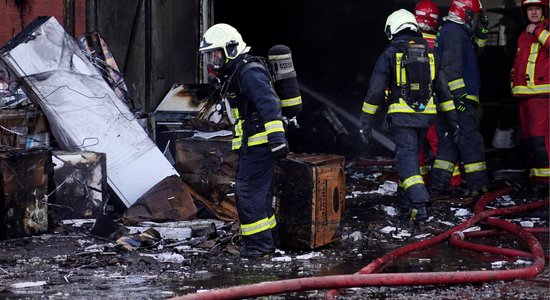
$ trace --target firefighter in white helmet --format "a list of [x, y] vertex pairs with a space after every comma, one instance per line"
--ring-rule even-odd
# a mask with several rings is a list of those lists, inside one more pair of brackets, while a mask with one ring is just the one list
[[[427, 130], [431, 125], [438, 110], [444, 113], [448, 122], [448, 134], [455, 137], [458, 129], [455, 121], [456, 115], [453, 102], [445, 81], [438, 76], [439, 62], [421, 35], [414, 14], [404, 9], [399, 9], [388, 16], [385, 26], [385, 32], [387, 37], [391, 42], [378, 59], [371, 76], [367, 93], [364, 99], [361, 116], [362, 127], [360, 133], [364, 141], [368, 144], [371, 138], [371, 131], [378, 108], [386, 101], [388, 106], [387, 116], [391, 129], [391, 137], [396, 145], [396, 165], [400, 179], [399, 192], [401, 203], [400, 212], [404, 218], [414, 221], [422, 221], [428, 219], [427, 205], [430, 199], [422, 177], [419, 172], [419, 162], [418, 158], [420, 145], [424, 142]], [[385, 97], [385, 90], [389, 90], [389, 94]], [[438, 97], [433, 97], [433, 90]]]
[[254, 56], [248, 54], [250, 50], [235, 27], [222, 23], [211, 26], [204, 34], [198, 50], [205, 55], [205, 60], [210, 74], [218, 78], [222, 84], [222, 97], [227, 97], [231, 107], [231, 112], [237, 121], [234, 127], [232, 149], [238, 151], [239, 155], [238, 171], [236, 176], [235, 191], [241, 231], [244, 243], [240, 253], [243, 258], [259, 258], [273, 253], [278, 243], [277, 223], [272, 205], [272, 192], [271, 187], [276, 161], [287, 156], [289, 149], [282, 120], [280, 100], [272, 85], [270, 73], [266, 66], [256, 61]]

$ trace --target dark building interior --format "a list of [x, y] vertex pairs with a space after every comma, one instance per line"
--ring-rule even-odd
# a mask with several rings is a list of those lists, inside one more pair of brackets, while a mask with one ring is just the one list
[[[359, 0], [337, 1], [275, 1], [273, 6], [260, 5], [254, 0], [237, 1], [214, 1], [214, 23], [224, 22], [235, 26], [256, 55], [266, 55], [270, 47], [277, 44], [285, 44], [291, 48], [294, 62], [300, 85], [314, 90], [355, 117], [359, 117], [363, 98], [367, 90], [371, 72], [378, 56], [389, 42], [382, 31], [388, 14], [400, 8], [413, 9], [417, 1], [363, 1]], [[522, 23], [519, 9], [514, 1], [505, 0], [491, 6], [484, 6], [490, 18], [490, 42], [480, 57], [482, 83], [480, 94], [482, 105], [480, 111], [480, 127], [487, 148], [491, 148], [491, 141], [496, 128], [517, 128], [518, 123], [515, 99], [511, 99], [508, 76], [513, 62], [516, 40]], [[324, 152], [344, 154], [348, 156], [372, 156], [389, 154], [385, 148], [376, 146], [364, 147], [356, 135], [357, 129], [352, 123], [340, 114], [336, 115], [345, 128], [344, 133], [336, 128], [327, 117], [326, 105], [314, 98], [302, 93], [304, 107], [299, 119], [302, 128], [290, 133], [291, 149], [297, 152]], [[440, 5], [440, 19], [447, 14], [448, 6]], [[435, 1], [446, 3], [450, 1]]]

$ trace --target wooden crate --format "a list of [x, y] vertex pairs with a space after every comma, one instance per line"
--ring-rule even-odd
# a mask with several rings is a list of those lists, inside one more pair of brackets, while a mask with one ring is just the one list
[[291, 249], [314, 249], [331, 243], [341, 238], [340, 221], [344, 211], [345, 195], [345, 178], [343, 169], [344, 157], [337, 155], [324, 155], [290, 154], [287, 158], [279, 161], [276, 169], [274, 181], [274, 190], [277, 201], [276, 209], [277, 213], [277, 221], [280, 231], [282, 246]]
[[48, 181], [49, 175], [47, 170], [51, 168], [51, 155], [49, 151], [45, 150], [40, 150], [28, 151], [22, 150], [18, 151], [0, 152], [0, 170], [1, 174], [0, 191], [0, 240], [16, 238], [39, 234], [46, 232], [48, 228], [48, 212], [47, 203]]

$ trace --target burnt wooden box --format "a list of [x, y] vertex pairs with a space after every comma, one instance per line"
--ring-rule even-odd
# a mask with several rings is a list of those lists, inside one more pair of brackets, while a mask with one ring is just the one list
[[235, 151], [231, 151], [231, 137], [217, 137], [209, 139], [195, 138], [185, 138], [176, 140], [176, 168], [184, 182], [200, 194], [215, 201], [220, 200], [225, 194], [233, 192], [232, 185], [235, 179], [238, 163], [238, 156]]
[[106, 165], [106, 154], [98, 152], [88, 151], [70, 152], [64, 151], [52, 151], [52, 161], [54, 169], [53, 181], [55, 185], [55, 192], [50, 201], [51, 205], [49, 213], [54, 220], [81, 218], [96, 218], [105, 213], [105, 209], [108, 199], [108, 189]]
[[0, 152], [0, 170], [1, 174], [0, 191], [0, 240], [9, 239], [41, 234], [47, 231], [48, 227], [48, 190], [49, 170], [51, 167], [51, 153], [47, 150], [35, 150], [31, 151], [21, 150]]
[[339, 155], [327, 155], [297, 154], [291, 153], [288, 157], [279, 161], [276, 168], [273, 186], [276, 199], [277, 222], [279, 226], [282, 246], [286, 248], [297, 249], [315, 249], [339, 240], [341, 236], [340, 221], [344, 211], [345, 195], [344, 157]]

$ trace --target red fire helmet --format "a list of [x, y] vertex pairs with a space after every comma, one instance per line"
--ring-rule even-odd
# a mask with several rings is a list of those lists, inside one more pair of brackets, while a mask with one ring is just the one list
[[430, 0], [421, 0], [415, 7], [414, 11], [415, 17], [420, 27], [422, 23], [427, 26], [433, 31], [437, 26], [440, 11], [436, 3]]
[[465, 22], [470, 22], [468, 11], [472, 13], [480, 13], [482, 10], [482, 5], [480, 0], [452, 0], [449, 10], [450, 13], [453, 13]]

